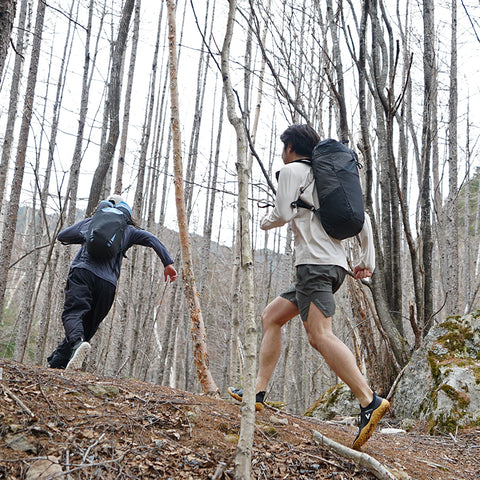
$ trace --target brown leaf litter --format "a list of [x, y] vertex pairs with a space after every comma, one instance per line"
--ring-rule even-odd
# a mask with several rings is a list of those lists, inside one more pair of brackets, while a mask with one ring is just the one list
[[[240, 408], [233, 401], [194, 394], [131, 379], [107, 378], [79, 372], [67, 372], [0, 360], [0, 479], [32, 479], [58, 478], [81, 479], [233, 479], [234, 459], [240, 424]], [[256, 414], [256, 429], [252, 460], [252, 479], [374, 479], [373, 474], [319, 445], [312, 437], [312, 432], [317, 431], [337, 442], [350, 447], [357, 430], [355, 426], [339, 422], [325, 422], [293, 415], [270, 408]], [[421, 424], [407, 434], [381, 434], [381, 427], [395, 426], [394, 419], [386, 418], [363, 449], [392, 472], [398, 479], [433, 480], [472, 480], [480, 478], [480, 428], [461, 430], [454, 436], [427, 436]]]

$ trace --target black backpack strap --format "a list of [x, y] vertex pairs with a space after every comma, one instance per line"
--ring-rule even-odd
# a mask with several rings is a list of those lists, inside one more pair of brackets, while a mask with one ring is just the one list
[[315, 207], [309, 204], [300, 198], [300, 195], [297, 200], [292, 202], [291, 203], [291, 207], [294, 208], [304, 208], [312, 211], [313, 212], [317, 211], [316, 210]]
[[294, 163], [298, 162], [299, 163], [303, 163], [308, 165], [311, 166], [311, 158], [305, 157], [306, 158], [301, 158], [294, 160], [291, 162], [289, 163]]
[[[302, 158], [294, 160], [291, 162], [289, 163], [303, 163], [307, 165], [311, 166], [311, 159], [307, 157], [303, 158]], [[280, 171], [280, 170], [275, 173], [276, 181], [278, 182]]]
[[301, 199], [301, 195], [303, 194], [305, 190], [310, 184], [306, 187], [301, 189], [298, 197], [296, 201], [291, 202], [291, 207], [294, 208], [304, 208], [310, 210], [314, 213], [316, 213], [317, 209], [313, 206]]
[[[304, 188], [301, 188], [299, 196], [297, 200], [292, 202], [291, 203], [291, 207], [294, 208], [304, 208], [310, 210], [315, 213], [316, 209], [314, 206], [309, 204], [300, 198], [302, 194], [303, 194], [305, 190], [311, 183]], [[297, 162], [306, 164], [310, 166], [311, 166], [311, 159], [309, 158], [302, 158], [292, 161], [291, 163]]]

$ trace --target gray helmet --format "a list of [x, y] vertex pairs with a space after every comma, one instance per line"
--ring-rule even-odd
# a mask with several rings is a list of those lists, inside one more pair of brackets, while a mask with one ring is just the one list
[[107, 201], [111, 202], [115, 206], [120, 203], [125, 201], [123, 199], [120, 195], [116, 194], [112, 194], [114, 195], [110, 195], [107, 199]]

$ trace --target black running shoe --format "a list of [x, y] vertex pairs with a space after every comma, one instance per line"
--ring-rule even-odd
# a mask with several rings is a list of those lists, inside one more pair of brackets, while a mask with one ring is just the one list
[[[256, 411], [261, 411], [264, 407], [265, 403], [264, 400], [266, 392], [265, 391], [261, 391], [256, 394], [256, 400], [255, 407]], [[241, 388], [228, 387], [228, 393], [235, 399], [240, 402], [243, 400], [243, 389]]]
[[387, 400], [380, 397], [374, 393], [372, 402], [365, 408], [361, 407], [361, 412], [359, 416], [359, 432], [353, 443], [353, 449], [357, 450], [361, 448], [368, 440], [371, 437], [376, 426], [391, 404]]

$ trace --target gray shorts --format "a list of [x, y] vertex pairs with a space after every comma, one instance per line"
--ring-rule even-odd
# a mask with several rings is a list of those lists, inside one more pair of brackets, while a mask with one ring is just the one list
[[341, 286], [345, 278], [346, 272], [342, 267], [334, 265], [317, 265], [309, 264], [296, 266], [296, 283], [280, 295], [282, 297], [290, 301], [296, 305], [299, 310], [302, 321], [306, 321], [311, 301], [317, 306], [326, 317], [331, 317], [335, 312], [335, 307], [334, 294]]

